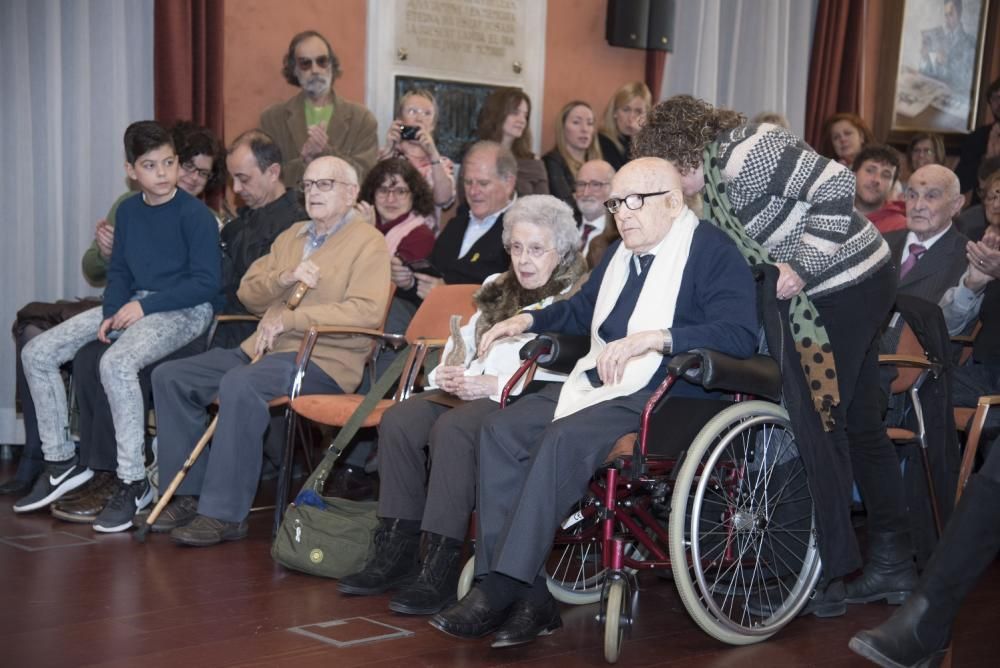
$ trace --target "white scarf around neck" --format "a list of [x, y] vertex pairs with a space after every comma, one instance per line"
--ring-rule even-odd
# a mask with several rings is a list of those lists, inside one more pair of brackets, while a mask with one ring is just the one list
[[[623, 289], [629, 274], [629, 265], [635, 255], [621, 243], [609, 263], [600, 286], [591, 326], [591, 345], [589, 353], [577, 362], [561, 391], [554, 419], [566, 417], [590, 406], [639, 391], [647, 385], [663, 361], [660, 351], [650, 351], [627, 362], [621, 382], [614, 384], [606, 383], [600, 387], [593, 387], [586, 376], [586, 370], [596, 368], [596, 360], [607, 344], [599, 335], [598, 330], [613, 308]], [[628, 334], [649, 330], [669, 329], [673, 323], [676, 304], [694, 233], [699, 223], [698, 219], [686, 206], [674, 221], [665, 238], [650, 251], [655, 257], [627, 327]]]

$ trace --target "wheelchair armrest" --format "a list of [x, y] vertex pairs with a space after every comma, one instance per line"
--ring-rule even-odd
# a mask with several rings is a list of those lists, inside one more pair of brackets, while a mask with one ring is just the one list
[[575, 336], [552, 333], [546, 333], [538, 336], [535, 340], [540, 345], [549, 345], [549, 352], [540, 356], [537, 362], [539, 367], [558, 373], [570, 373], [578, 360], [586, 355], [590, 348], [590, 338], [586, 336]]
[[755, 355], [747, 359], [738, 359], [719, 352], [700, 348], [675, 355], [668, 364], [668, 369], [671, 375], [679, 376], [702, 386], [707, 390], [750, 394], [778, 402], [781, 396], [781, 379], [780, 370], [776, 361], [768, 355]]

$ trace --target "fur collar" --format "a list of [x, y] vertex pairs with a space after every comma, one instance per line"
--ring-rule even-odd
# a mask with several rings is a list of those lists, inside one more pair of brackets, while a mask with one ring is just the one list
[[560, 295], [569, 288], [577, 285], [587, 270], [586, 264], [580, 253], [573, 253], [570, 258], [564, 260], [558, 265], [547, 283], [539, 288], [528, 290], [520, 285], [513, 270], [509, 269], [491, 282], [482, 286], [474, 295], [474, 300], [480, 313], [475, 332], [475, 341], [477, 346], [482, 334], [495, 324], [516, 314], [524, 308], [553, 296], [557, 300], [569, 297], [575, 290], [564, 295]]

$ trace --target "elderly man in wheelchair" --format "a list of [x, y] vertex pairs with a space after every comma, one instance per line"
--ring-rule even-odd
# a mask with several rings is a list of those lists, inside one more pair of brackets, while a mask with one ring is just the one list
[[[666, 376], [673, 352], [705, 347], [741, 359], [754, 354], [758, 329], [754, 281], [749, 268], [730, 238], [709, 223], [700, 221], [684, 204], [680, 175], [670, 163], [657, 158], [643, 158], [627, 164], [614, 178], [607, 206], [621, 232], [622, 242], [612, 247], [575, 297], [532, 313], [522, 313], [497, 324], [481, 338], [481, 354], [496, 340], [527, 331], [590, 335], [590, 352], [577, 362], [564, 386], [547, 388], [486, 419], [480, 434], [476, 567], [477, 583], [464, 598], [432, 619], [431, 624], [445, 633], [471, 639], [494, 633], [494, 648], [525, 644], [562, 626], [558, 609], [546, 586], [542, 568], [561, 520], [587, 490], [588, 482], [621, 436], [635, 431], [645, 405]], [[712, 398], [702, 387], [682, 382], [671, 393], [679, 396]]]

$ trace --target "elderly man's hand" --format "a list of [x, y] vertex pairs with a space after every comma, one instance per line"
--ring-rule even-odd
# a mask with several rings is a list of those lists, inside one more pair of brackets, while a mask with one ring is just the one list
[[414, 287], [416, 280], [414, 276], [414, 272], [408, 267], [407, 267], [399, 257], [394, 255], [390, 260], [391, 280], [399, 289], [408, 290]]
[[612, 342], [607, 345], [597, 358], [596, 368], [599, 376], [604, 383], [609, 385], [621, 382], [627, 364], [633, 357], [638, 357], [651, 351], [662, 351], [664, 338], [663, 333], [658, 330], [649, 330], [638, 332]]
[[284, 325], [282, 319], [282, 315], [284, 311], [284, 306], [276, 304], [271, 306], [265, 313], [258, 324], [257, 331], [258, 336], [255, 347], [254, 354], [255, 357], [260, 355], [272, 348], [276, 339], [284, 330]]
[[321, 276], [320, 269], [316, 264], [309, 260], [303, 260], [294, 270], [281, 272], [278, 277], [279, 286], [286, 288], [291, 286], [299, 282], [306, 284], [310, 289], [315, 288]]
[[487, 354], [494, 343], [499, 339], [517, 335], [523, 333], [533, 325], [533, 317], [527, 313], [521, 313], [495, 324], [485, 333], [480, 340], [478, 352], [478, 357], [483, 357]]
[[427, 296], [433, 288], [444, 283], [443, 279], [430, 276], [425, 274], [414, 272], [414, 276], [417, 284], [417, 294], [420, 299], [426, 299]]
[[114, 232], [113, 228], [105, 218], [98, 221], [95, 230], [95, 240], [98, 247], [99, 253], [103, 259], [108, 260], [110, 259], [113, 247]]
[[778, 299], [786, 300], [792, 298], [804, 288], [805, 282], [789, 264], [785, 263], [776, 263], [779, 270], [779, 276], [776, 287], [776, 294]]
[[317, 124], [308, 127], [308, 138], [301, 148], [300, 155], [303, 160], [308, 163], [324, 151], [325, 151], [328, 143], [328, 136], [325, 128]]

